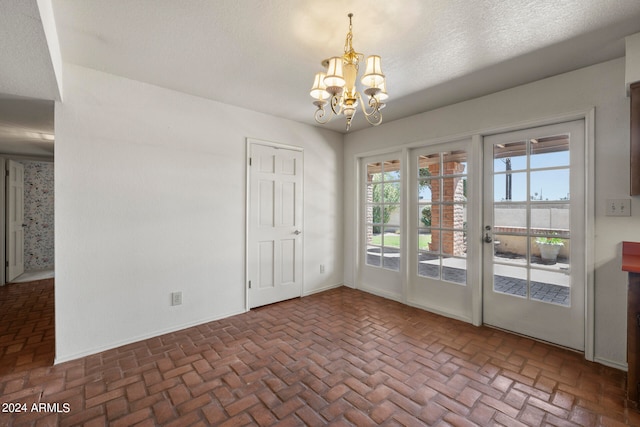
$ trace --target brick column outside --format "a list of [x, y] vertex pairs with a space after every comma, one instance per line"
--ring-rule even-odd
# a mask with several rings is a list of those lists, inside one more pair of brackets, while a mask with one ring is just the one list
[[[463, 180], [459, 177], [452, 179], [435, 179], [431, 181], [431, 192], [434, 203], [431, 215], [433, 228], [456, 229], [462, 229], [464, 225], [464, 208], [462, 204], [450, 205], [441, 205], [441, 210], [437, 208], [441, 192], [443, 202], [464, 202], [464, 187]], [[441, 235], [435, 229], [430, 244], [430, 250], [438, 252], [440, 243], [442, 240], [442, 253], [447, 254], [460, 255], [464, 255], [465, 251], [464, 235], [461, 233], [456, 234], [452, 231], [442, 231]], [[448, 162], [444, 164], [444, 175], [459, 174], [464, 172], [464, 165], [457, 162]], [[431, 176], [440, 176], [440, 164], [434, 164], [428, 166]]]

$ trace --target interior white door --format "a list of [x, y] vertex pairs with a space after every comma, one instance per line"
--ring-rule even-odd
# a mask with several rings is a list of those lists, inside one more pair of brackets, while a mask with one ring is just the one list
[[7, 163], [7, 181], [6, 185], [7, 197], [7, 234], [6, 251], [7, 255], [6, 272], [6, 280], [9, 282], [24, 272], [24, 165], [10, 160]]
[[484, 240], [483, 323], [582, 351], [585, 346], [585, 294], [586, 280], [585, 257], [585, 154], [584, 120], [565, 123], [494, 135], [484, 138]]
[[302, 208], [303, 154], [301, 150], [284, 148], [281, 146], [250, 143], [250, 179], [248, 217], [249, 221], [248, 258], [249, 304], [250, 308], [256, 307], [301, 296], [302, 292], [302, 243], [303, 239]]

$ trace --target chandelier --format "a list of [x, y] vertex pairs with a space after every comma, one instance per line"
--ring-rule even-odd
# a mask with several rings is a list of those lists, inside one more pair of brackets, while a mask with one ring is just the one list
[[[361, 95], [356, 88], [356, 81], [359, 69], [359, 63], [364, 59], [364, 55], [355, 51], [352, 45], [352, 20], [353, 14], [349, 12], [349, 30], [346, 37], [343, 55], [332, 57], [321, 62], [327, 71], [316, 73], [310, 95], [316, 100], [312, 103], [317, 106], [314, 117], [319, 124], [326, 124], [335, 116], [343, 114], [346, 118], [346, 130], [350, 130], [351, 122], [360, 104], [366, 120], [372, 125], [377, 126], [382, 122], [382, 116], [380, 110], [385, 106], [384, 102], [388, 97], [386, 90], [385, 76], [381, 71], [381, 56], [375, 55], [367, 56], [365, 72], [359, 81], [366, 87], [363, 92], [367, 98], [367, 107]], [[330, 110], [324, 108], [328, 103], [330, 106]]]

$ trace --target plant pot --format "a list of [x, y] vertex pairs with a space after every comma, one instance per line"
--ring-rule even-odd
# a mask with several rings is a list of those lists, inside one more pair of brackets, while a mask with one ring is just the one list
[[546, 261], [550, 261], [555, 262], [557, 258], [559, 252], [563, 245], [543, 243], [537, 243], [540, 250], [541, 258]]

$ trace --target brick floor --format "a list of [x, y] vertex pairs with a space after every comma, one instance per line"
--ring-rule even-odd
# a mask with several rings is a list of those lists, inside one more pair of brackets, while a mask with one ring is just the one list
[[[478, 328], [348, 288], [338, 289], [257, 309], [247, 313], [168, 334], [55, 366], [32, 367], [20, 364], [0, 377], [1, 402], [26, 404], [27, 413], [14, 414], [0, 413], [0, 425], [31, 426], [104, 426], [154, 426], [332, 425], [545, 426], [605, 426], [640, 425], [640, 415], [625, 406], [625, 373], [586, 361], [579, 354], [485, 327]], [[31, 411], [33, 403], [45, 404], [40, 412]]]
[[16, 371], [52, 365], [54, 358], [54, 278], [32, 282], [0, 285], [0, 376]]

